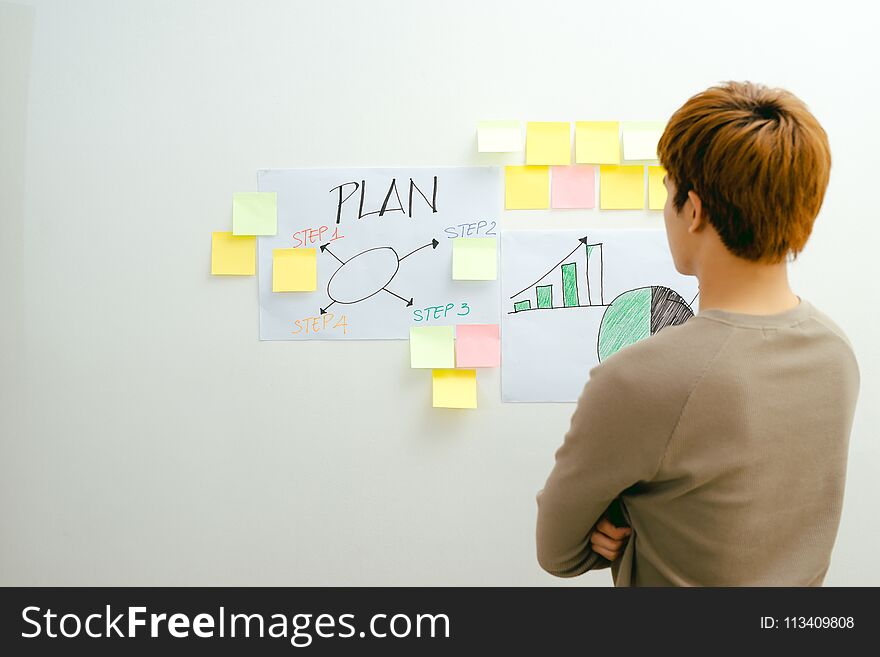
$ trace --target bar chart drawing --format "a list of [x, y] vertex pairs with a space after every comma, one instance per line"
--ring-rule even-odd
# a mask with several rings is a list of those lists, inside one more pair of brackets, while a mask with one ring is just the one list
[[[604, 301], [604, 255], [602, 242], [590, 243], [587, 235], [578, 240], [579, 244], [539, 278], [509, 298], [513, 301], [513, 308], [507, 314], [540, 310], [556, 310], [572, 308], [607, 307]], [[591, 278], [595, 279], [591, 285]]]

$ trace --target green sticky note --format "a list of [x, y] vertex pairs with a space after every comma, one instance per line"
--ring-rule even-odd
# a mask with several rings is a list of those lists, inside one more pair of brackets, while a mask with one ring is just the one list
[[495, 238], [484, 237], [486, 238], [453, 238], [453, 273], [452, 278], [456, 280], [497, 280], [497, 242]]
[[277, 235], [277, 205], [276, 192], [235, 192], [233, 196], [233, 235]]
[[410, 331], [411, 368], [455, 368], [454, 332], [454, 326], [426, 326], [420, 327], [412, 326]]

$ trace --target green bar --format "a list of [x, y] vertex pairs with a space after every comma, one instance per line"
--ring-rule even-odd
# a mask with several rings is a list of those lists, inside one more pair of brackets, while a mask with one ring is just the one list
[[576, 263], [570, 263], [562, 265], [562, 276], [564, 303], [564, 307], [574, 307], [579, 305], [577, 285]]
[[525, 300], [523, 301], [515, 302], [514, 307], [514, 311], [516, 312], [524, 310], [528, 310], [531, 309], [531, 304], [530, 300]]
[[544, 286], [536, 286], [537, 300], [537, 306], [539, 309], [546, 308], [552, 308], [552, 285], [548, 285]]

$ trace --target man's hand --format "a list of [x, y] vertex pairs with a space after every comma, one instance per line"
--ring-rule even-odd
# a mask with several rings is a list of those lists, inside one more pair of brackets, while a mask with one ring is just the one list
[[611, 523], [606, 514], [597, 522], [595, 531], [591, 534], [591, 546], [594, 551], [612, 562], [619, 557], [632, 531], [631, 527], [616, 527]]

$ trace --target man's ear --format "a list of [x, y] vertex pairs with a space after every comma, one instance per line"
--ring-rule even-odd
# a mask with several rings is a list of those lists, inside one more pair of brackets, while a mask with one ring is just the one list
[[688, 193], [688, 199], [690, 202], [689, 212], [687, 216], [690, 222], [687, 230], [691, 233], [695, 233], [701, 231], [705, 226], [706, 220], [703, 214], [702, 204], [701, 200], [695, 191], [691, 190]]

